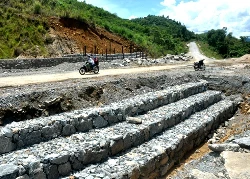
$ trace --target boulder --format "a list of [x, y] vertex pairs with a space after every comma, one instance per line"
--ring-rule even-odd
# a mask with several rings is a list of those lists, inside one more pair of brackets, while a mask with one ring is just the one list
[[142, 119], [141, 118], [131, 117], [127, 117], [126, 120], [128, 123], [137, 124], [141, 124], [142, 123]]
[[208, 145], [209, 149], [215, 152], [231, 151], [239, 151], [240, 147], [238, 144], [225, 143], [223, 144], [210, 144]]
[[243, 138], [242, 138], [234, 140], [234, 142], [238, 144], [239, 146], [243, 148], [250, 149], [250, 137], [245, 137]]

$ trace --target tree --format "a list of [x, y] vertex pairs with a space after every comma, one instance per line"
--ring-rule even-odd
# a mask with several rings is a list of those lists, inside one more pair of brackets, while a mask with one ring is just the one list
[[221, 29], [215, 30], [213, 29], [207, 32], [207, 38], [208, 44], [216, 49], [219, 53], [224, 55], [227, 54], [228, 48], [228, 47], [225, 41], [226, 35], [226, 31], [225, 29]]

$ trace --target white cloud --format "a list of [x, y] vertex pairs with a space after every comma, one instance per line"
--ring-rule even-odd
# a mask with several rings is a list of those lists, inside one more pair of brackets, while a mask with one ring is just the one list
[[138, 18], [137, 16], [133, 15], [129, 17], [129, 20], [133, 19]]
[[240, 37], [238, 36], [250, 35], [249, 23], [250, 21], [250, 3], [248, 3], [244, 0], [201, 0], [185, 2], [183, 1], [177, 4], [175, 0], [164, 0], [161, 4], [165, 8], [158, 14], [161, 15], [169, 16], [169, 18], [174, 19], [180, 22], [186, 26], [189, 30], [196, 32], [202, 32], [213, 29], [221, 29], [226, 26], [229, 32], [233, 32], [233, 36]]

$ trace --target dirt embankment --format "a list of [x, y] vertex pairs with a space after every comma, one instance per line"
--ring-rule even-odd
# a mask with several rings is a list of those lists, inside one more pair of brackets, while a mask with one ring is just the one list
[[26, 51], [21, 54], [17, 57], [21, 59], [32, 58], [55, 57], [60, 57], [64, 55], [73, 54], [85, 53], [100, 54], [123, 53], [121, 52], [127, 53], [141, 50], [139, 46], [128, 40], [120, 36], [110, 32], [103, 28], [90, 24], [86, 22], [75, 19], [70, 18], [48, 17], [48, 21], [46, 29], [48, 28], [48, 33], [45, 35], [44, 40], [46, 45], [45, 47], [48, 53], [43, 56], [41, 50], [37, 45], [36, 53], [32, 53], [31, 51]]
[[85, 45], [86, 47], [86, 53], [97, 53], [101, 54], [110, 53], [122, 53], [122, 45], [123, 47], [123, 52], [126, 53], [130, 52], [130, 47], [132, 51], [137, 47], [132, 42], [112, 33], [111, 33], [106, 30], [102, 28], [92, 26], [89, 24], [75, 19], [67, 18], [61, 18], [51, 17], [49, 20], [49, 24], [50, 28], [49, 33], [50, 37], [49, 39], [51, 44], [48, 45], [49, 55], [52, 56], [60, 56], [64, 54], [85, 53]]

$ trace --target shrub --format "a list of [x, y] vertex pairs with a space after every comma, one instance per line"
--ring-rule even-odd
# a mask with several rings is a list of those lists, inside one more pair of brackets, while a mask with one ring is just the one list
[[54, 40], [49, 34], [46, 34], [45, 39], [45, 43], [48, 44], [52, 44]]
[[38, 25], [37, 29], [39, 31], [37, 32], [43, 33], [47, 32], [45, 31], [43, 26], [42, 25]]
[[34, 14], [41, 14], [41, 7], [40, 3], [35, 3], [34, 8]]
[[17, 57], [21, 54], [23, 53], [23, 49], [20, 47], [16, 47], [14, 50], [14, 56]]
[[63, 17], [68, 18], [70, 18], [70, 12], [71, 11], [68, 10], [64, 11], [64, 13]]
[[110, 31], [110, 28], [108, 24], [105, 24], [104, 27], [107, 31]]

